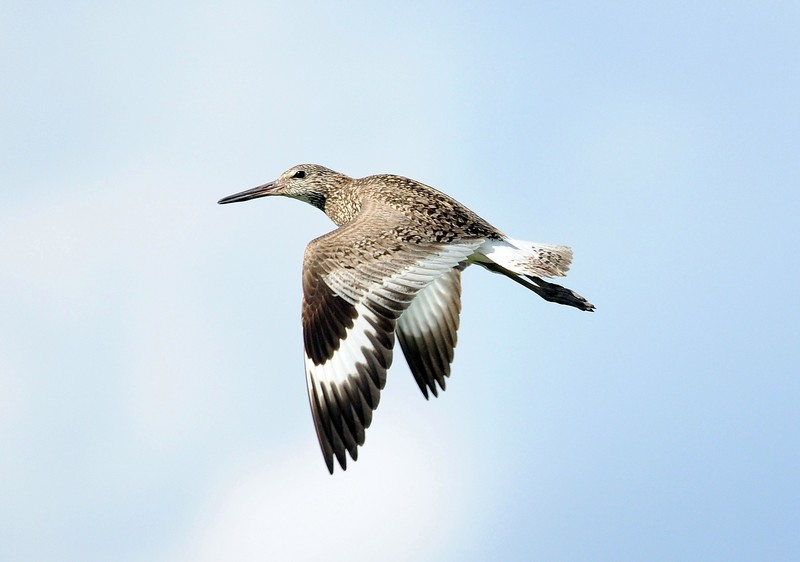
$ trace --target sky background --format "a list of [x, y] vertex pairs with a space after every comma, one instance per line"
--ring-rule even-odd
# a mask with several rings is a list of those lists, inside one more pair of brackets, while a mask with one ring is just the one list
[[[224, 2], [5, 2], [0, 7], [0, 557], [3, 561], [432, 560], [795, 560], [800, 558], [800, 379], [796, 365], [800, 226], [800, 6], [794, 2]], [[512, 282], [477, 268], [465, 271], [460, 338], [448, 391], [426, 403], [398, 354], [358, 462], [330, 477], [318, 449], [306, 396], [299, 315], [302, 251], [309, 240], [333, 229], [327, 217], [309, 206], [281, 198], [220, 207], [217, 199], [259, 184], [302, 162], [316, 162], [356, 177], [391, 171], [445, 190], [514, 238], [572, 245], [576, 259], [565, 283], [598, 305], [594, 315], [547, 303]]]

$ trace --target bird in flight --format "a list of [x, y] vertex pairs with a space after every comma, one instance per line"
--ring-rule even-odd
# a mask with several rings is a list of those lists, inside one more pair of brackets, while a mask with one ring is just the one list
[[376, 175], [355, 179], [319, 165], [305, 164], [292, 167], [274, 181], [221, 199], [220, 205], [268, 196], [284, 196], [304, 201], [322, 210], [339, 228], [311, 241], [305, 250], [302, 277], [303, 293], [302, 322], [308, 395], [317, 436], [329, 473], [334, 472], [334, 457], [345, 471], [348, 453], [355, 462], [378, 403], [392, 359], [396, 335], [416, 382], [425, 397], [445, 389], [445, 379], [449, 374], [459, 327], [461, 272], [472, 263], [503, 275], [550, 301], [593, 312], [595, 306], [571, 290], [543, 279], [565, 275], [573, 258], [570, 247], [522, 241], [510, 238], [452, 198], [427, 185], [396, 175]]

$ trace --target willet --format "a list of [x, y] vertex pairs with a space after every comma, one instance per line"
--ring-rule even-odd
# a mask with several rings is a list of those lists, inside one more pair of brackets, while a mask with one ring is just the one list
[[577, 293], [542, 278], [566, 275], [573, 251], [565, 246], [527, 242], [509, 238], [456, 200], [424, 184], [397, 175], [377, 175], [355, 179], [318, 165], [306, 164], [289, 169], [274, 181], [219, 200], [223, 204], [276, 195], [302, 200], [324, 211], [339, 228], [310, 242], [304, 254], [302, 320], [308, 393], [316, 432], [328, 470], [333, 474], [335, 457], [342, 469], [346, 469], [346, 453], [356, 460], [391, 365], [396, 334], [415, 380], [425, 397], [444, 389], [456, 345], [460, 308], [460, 273], [471, 263], [506, 276], [549, 301], [591, 312], [595, 307]]

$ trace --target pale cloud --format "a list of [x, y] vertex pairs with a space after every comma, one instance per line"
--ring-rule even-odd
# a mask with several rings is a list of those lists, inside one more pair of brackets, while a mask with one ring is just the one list
[[329, 559], [400, 561], [440, 558], [435, 555], [452, 539], [468, 515], [464, 502], [475, 483], [461, 451], [441, 441], [433, 432], [422, 433], [405, 415], [403, 420], [382, 416], [380, 427], [370, 430], [368, 455], [344, 472], [328, 475], [316, 446], [303, 446], [280, 451], [280, 459], [261, 457], [235, 474], [227, 474], [220, 481], [218, 491], [199, 512], [206, 515], [196, 526], [172, 560], [212, 561], [283, 560], [295, 561]]

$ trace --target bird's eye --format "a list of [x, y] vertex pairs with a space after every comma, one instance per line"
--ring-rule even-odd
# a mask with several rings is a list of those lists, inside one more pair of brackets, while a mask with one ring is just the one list
[[293, 174], [292, 178], [302, 179], [306, 177], [306, 172], [303, 170], [298, 170]]

